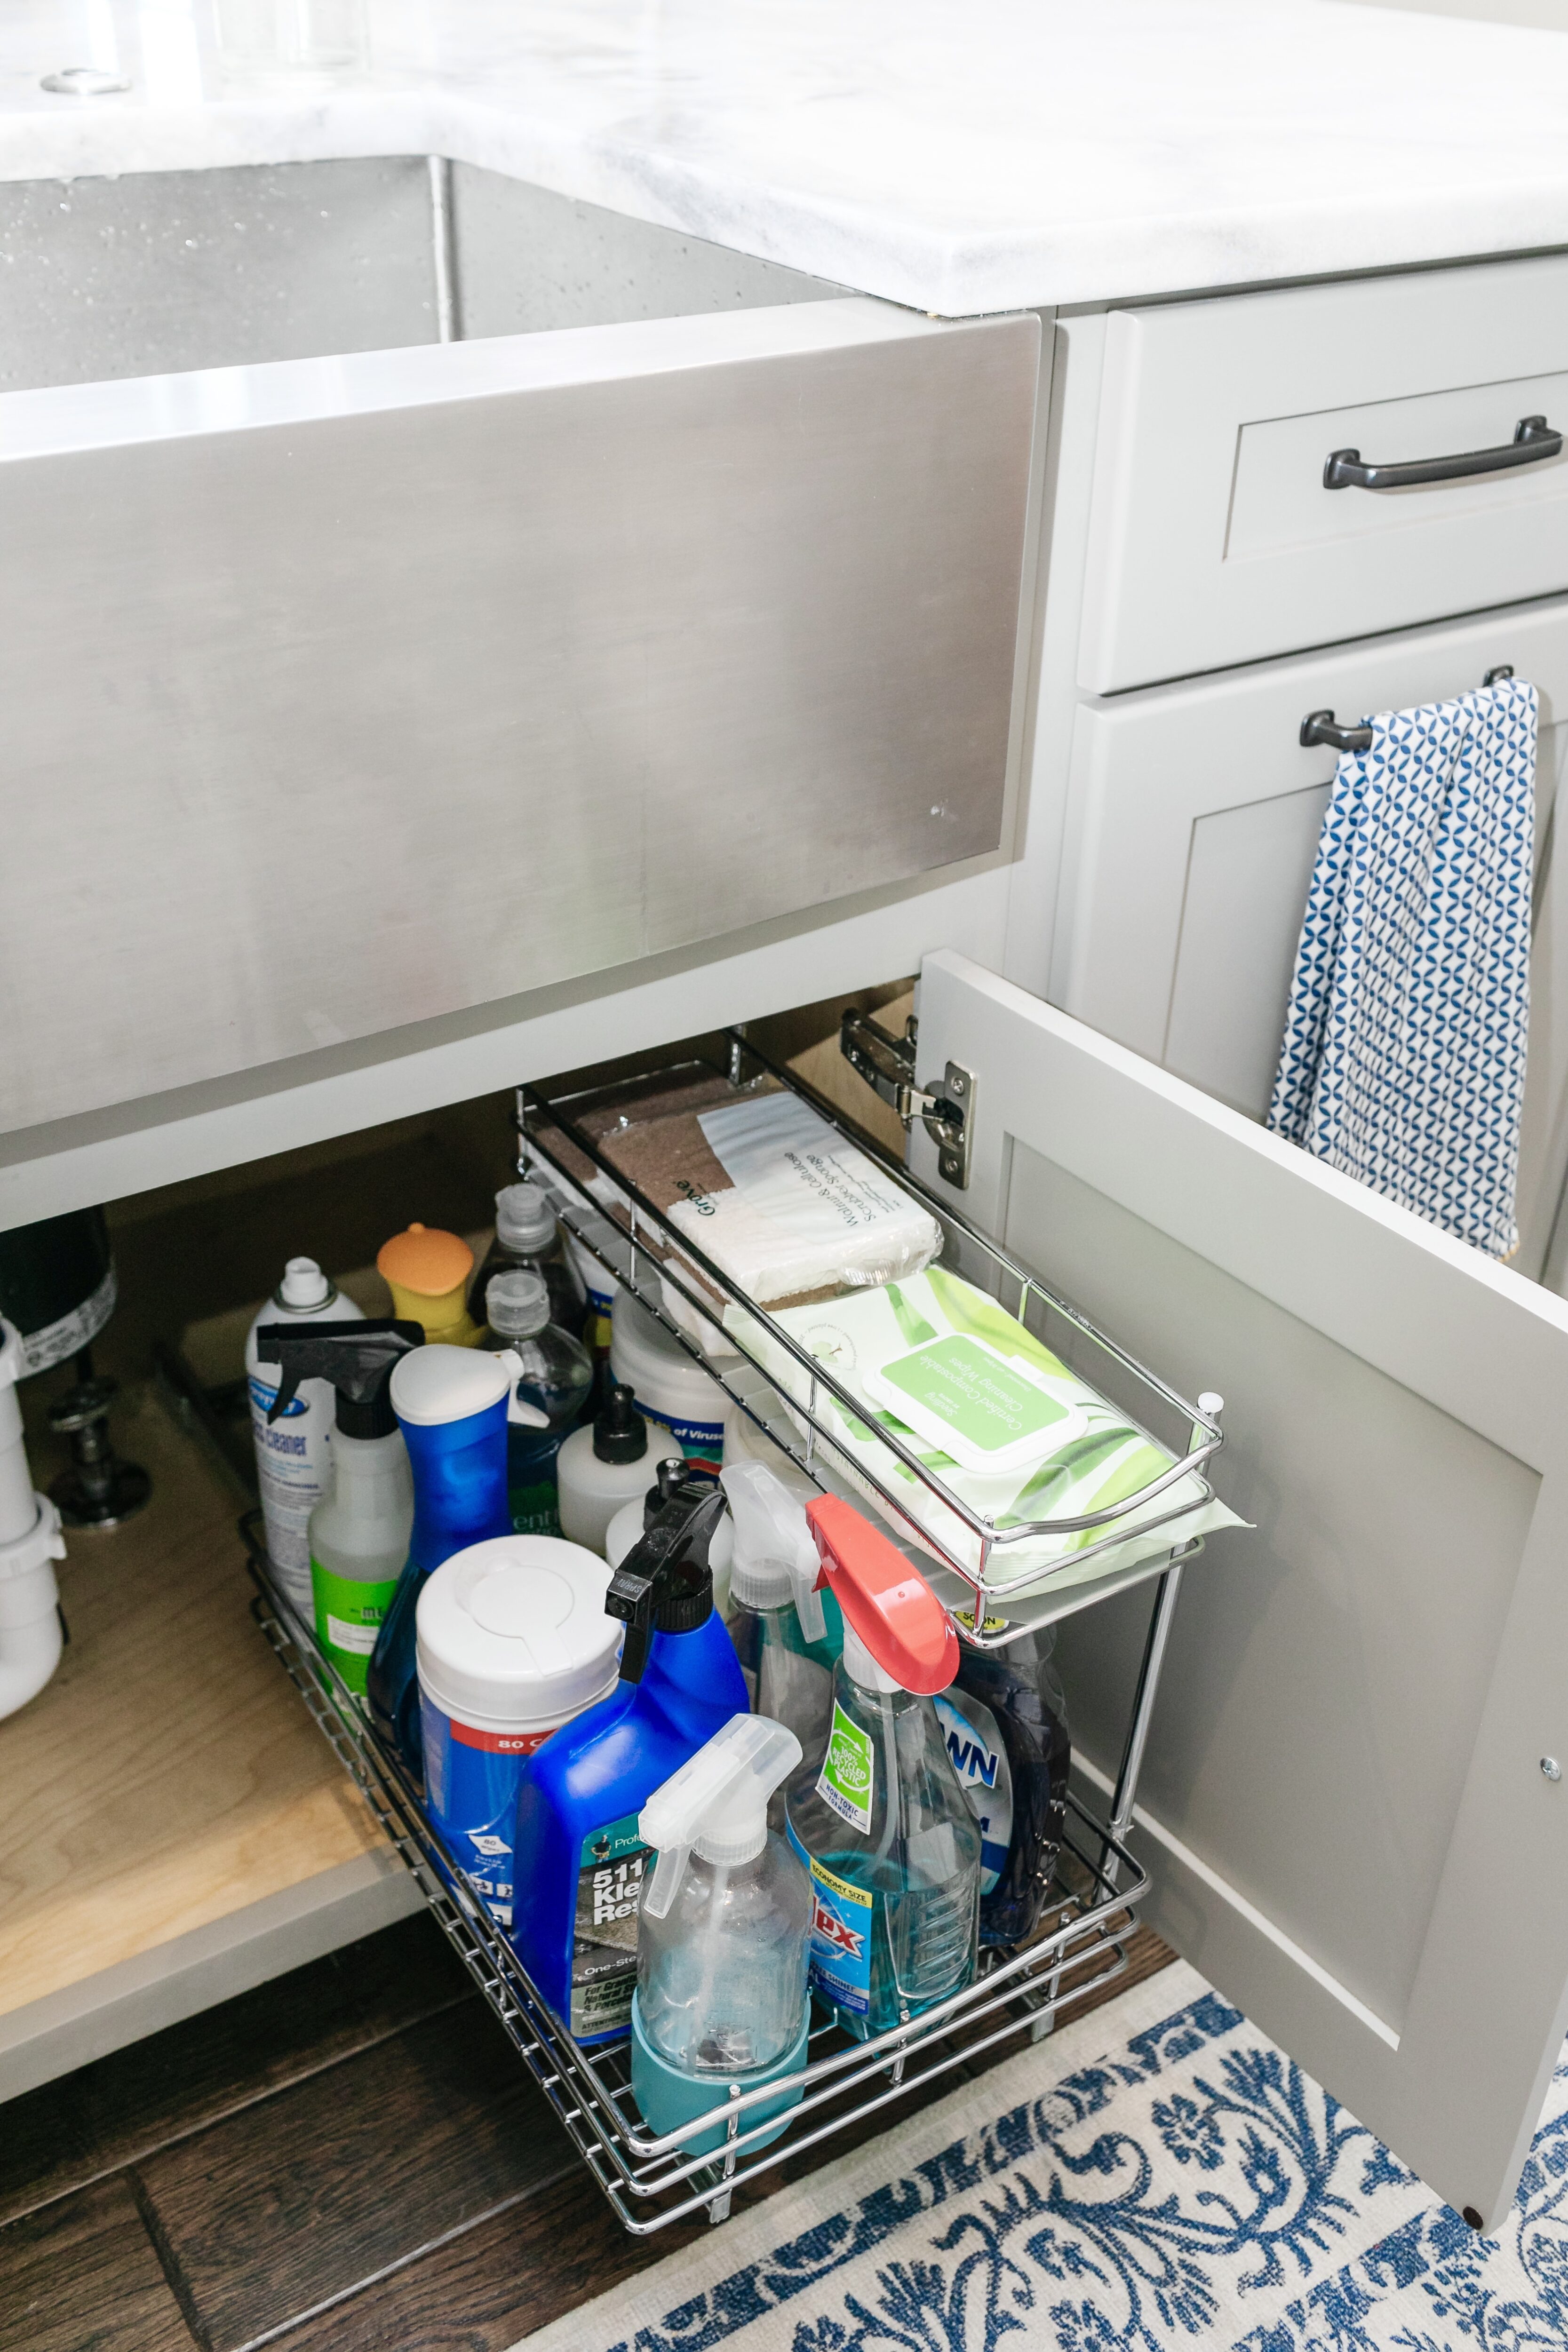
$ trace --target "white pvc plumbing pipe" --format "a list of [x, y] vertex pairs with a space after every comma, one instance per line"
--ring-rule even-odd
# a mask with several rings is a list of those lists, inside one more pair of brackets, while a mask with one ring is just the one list
[[63, 1641], [54, 1561], [66, 1556], [58, 1511], [50, 1500], [34, 1492], [26, 1454], [21, 1413], [15, 1386], [20, 1372], [20, 1345], [14, 1332], [0, 1324], [0, 1718], [16, 1711], [42, 1691], [59, 1664]]

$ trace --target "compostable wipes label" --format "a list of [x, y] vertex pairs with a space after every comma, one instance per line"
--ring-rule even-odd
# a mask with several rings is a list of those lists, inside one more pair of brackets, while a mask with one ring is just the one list
[[871, 1737], [851, 1720], [836, 1700], [823, 1767], [817, 1783], [817, 1791], [831, 1810], [863, 1834], [869, 1834], [874, 1788], [875, 1751]]
[[594, 2037], [629, 2026], [635, 1988], [638, 1916], [649, 1850], [638, 1834], [636, 1812], [601, 1826], [583, 1840], [580, 1855], [571, 1979], [571, 2031], [576, 2038]]
[[911, 1202], [861, 1153], [795, 1097], [780, 1094], [763, 1096], [699, 1114], [699, 1123], [712, 1152], [751, 1208], [779, 1222], [801, 1236], [825, 1239], [910, 1218]]

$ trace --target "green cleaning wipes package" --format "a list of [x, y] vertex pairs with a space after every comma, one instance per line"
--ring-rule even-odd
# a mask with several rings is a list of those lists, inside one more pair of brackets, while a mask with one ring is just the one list
[[[1004, 1534], [1024, 1523], [1086, 1517], [1136, 1496], [1176, 1458], [1146, 1436], [993, 1299], [954, 1274], [934, 1265], [911, 1277], [821, 1304], [777, 1309], [768, 1322], [731, 1307], [724, 1319], [787, 1400], [805, 1404], [810, 1378], [778, 1342], [769, 1323], [786, 1332], [865, 1406], [863, 1417], [817, 1390], [817, 1412], [834, 1436], [837, 1465], [876, 1505], [864, 1474], [872, 1472], [904, 1502], [910, 1522], [930, 1531], [954, 1559], [978, 1570], [980, 1543], [974, 1533], [891, 1452], [881, 1433], [891, 1431], [963, 1501]], [[987, 1574], [1025, 1597], [1049, 1570], [1051, 1589], [1113, 1572], [1191, 1537], [1242, 1522], [1190, 1473], [1136, 1510], [1116, 1547], [1080, 1562], [1079, 1556], [1104, 1538], [1104, 1528], [1023, 1538], [994, 1548]], [[1185, 1507], [1178, 1528], [1162, 1524]]]

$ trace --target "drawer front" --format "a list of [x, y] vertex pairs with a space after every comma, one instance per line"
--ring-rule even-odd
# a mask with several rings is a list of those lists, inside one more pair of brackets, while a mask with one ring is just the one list
[[1551, 258], [1118, 313], [1109, 320], [1079, 672], [1089, 691], [1106, 693], [1568, 589], [1568, 456], [1532, 456], [1523, 464], [1401, 488], [1326, 487], [1326, 463], [1345, 449], [1378, 467], [1496, 449], [1512, 455], [1521, 420], [1543, 415], [1552, 427], [1568, 433], [1568, 259]]
[[1299, 745], [1301, 718], [1327, 707], [1352, 724], [1367, 713], [1448, 697], [1479, 684], [1488, 668], [1507, 663], [1541, 691], [1541, 730], [1537, 771], [1537, 878], [1530, 1043], [1520, 1184], [1521, 1271], [1541, 1273], [1568, 1156], [1568, 857], [1552, 845], [1557, 783], [1568, 747], [1568, 599], [1184, 687], [1155, 689], [1119, 702], [1081, 704], [1075, 727], [1063, 935], [1052, 993], [1068, 1012], [1256, 1118], [1266, 1114], [1276, 1073], [1304, 904], [1337, 760], [1332, 750]]
[[8, 1129], [247, 1067], [680, 949], [1010, 847], [1010, 742], [1040, 333], [1034, 316], [947, 328], [854, 299], [8, 396], [0, 406], [0, 666], [7, 719], [0, 770], [6, 845], [0, 941], [0, 1102]]

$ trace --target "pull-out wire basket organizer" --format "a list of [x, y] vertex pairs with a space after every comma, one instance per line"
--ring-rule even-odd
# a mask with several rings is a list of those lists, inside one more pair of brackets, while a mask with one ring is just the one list
[[[802, 2095], [778, 2135], [779, 2079], [750, 2092], [731, 2084], [722, 2151], [699, 2156], [645, 2127], [631, 2094], [626, 2042], [581, 2048], [551, 2011], [422, 1805], [420, 1790], [279, 1586], [267, 1559], [259, 1512], [240, 1522], [257, 1589], [255, 1616], [306, 1705], [625, 2228], [642, 2235], [698, 2216], [725, 2220], [734, 2192], [787, 2158], [830, 2147], [836, 2137], [1021, 2034], [1048, 2032], [1059, 2015], [1121, 1974], [1147, 1875], [1127, 1843], [1142, 1759], [1183, 1566], [1203, 1544], [1182, 1526], [1211, 1498], [1203, 1470], [1220, 1444], [1217, 1399], [1192, 1405], [788, 1073], [768, 1062], [736, 1034], [728, 1063], [685, 1066], [740, 1081], [762, 1070], [795, 1091], [941, 1222], [948, 1243], [944, 1255], [1107, 1391], [1142, 1434], [1147, 1415], [1182, 1432], [1158, 1477], [1125, 1501], [1083, 1519], [1032, 1522], [1016, 1531], [992, 1528], [894, 1438], [890, 1449], [973, 1536], [978, 1567], [911, 1519], [893, 1479], [872, 1483], [891, 1531], [915, 1538], [963, 1641], [994, 1648], [1144, 1578], [1159, 1580], [1107, 1826], [1069, 1792], [1064, 1839], [1034, 1937], [1019, 1948], [983, 1951], [977, 1977], [965, 1990], [864, 2042], [815, 2017], [805, 2065], [787, 2084]], [[744, 1318], [767, 1316], [603, 1155], [570, 1097], [534, 1089], [519, 1097], [523, 1162], [551, 1184], [563, 1223], [744, 1412], [819, 1486], [831, 1479], [837, 1454], [829, 1399], [853, 1412], [857, 1401], [768, 1318], [776, 1340], [797, 1359], [802, 1391], [784, 1416], [743, 1345]], [[1085, 1536], [1064, 1578], [1030, 1576], [1025, 1608], [997, 1566], [1014, 1539], [1038, 1534]], [[691, 1316], [717, 1322], [713, 1296], [742, 1308], [740, 1352], [714, 1359], [692, 1335]], [[620, 1231], [606, 1237], [603, 1203], [585, 1189], [593, 1172], [607, 1177], [621, 1195]], [[667, 1287], [678, 1289], [686, 1316], [669, 1313]]]

